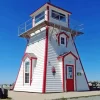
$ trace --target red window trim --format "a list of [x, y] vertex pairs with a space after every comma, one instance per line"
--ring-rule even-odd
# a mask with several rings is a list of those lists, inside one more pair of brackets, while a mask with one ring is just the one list
[[[32, 73], [33, 75], [32, 71], [33, 69], [32, 68], [33, 62], [32, 64], [33, 59], [36, 60], [38, 59], [35, 57], [30, 57], [26, 52], [22, 60], [24, 62], [27, 57], [29, 58], [30, 62], [30, 82], [29, 83], [31, 87], [32, 79]], [[23, 86], [24, 84], [24, 65], [23, 67]]]
[[56, 34], [56, 35], [58, 39], [58, 44], [60, 47], [61, 41], [60, 37], [63, 33], [66, 37], [66, 46], [67, 48], [68, 40], [69, 36], [64, 32], [60, 32], [62, 33]]

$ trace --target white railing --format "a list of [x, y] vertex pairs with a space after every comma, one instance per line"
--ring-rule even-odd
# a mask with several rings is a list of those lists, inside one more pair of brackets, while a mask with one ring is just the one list
[[[19, 26], [18, 29], [18, 36], [26, 32], [32, 28], [33, 26], [33, 22], [35, 25], [35, 22], [39, 20], [44, 16], [40, 16], [36, 21], [32, 19], [32, 18], [27, 21]], [[82, 23], [81, 25], [81, 23], [77, 21], [72, 19], [73, 18], [70, 18], [70, 22], [69, 25], [71, 29], [78, 31], [82, 31], [84, 28]], [[46, 14], [44, 18], [43, 20], [45, 20], [46, 16]], [[68, 19], [67, 16], [66, 19]], [[58, 21], [61, 22], [61, 20]], [[37, 22], [36, 25], [38, 24]], [[60, 23], [59, 22], [59, 24], [60, 24]]]
[[19, 26], [18, 29], [18, 37], [21, 33], [22, 34], [32, 28], [32, 26], [33, 22], [31, 21], [33, 21], [32, 18], [30, 19], [24, 23]]

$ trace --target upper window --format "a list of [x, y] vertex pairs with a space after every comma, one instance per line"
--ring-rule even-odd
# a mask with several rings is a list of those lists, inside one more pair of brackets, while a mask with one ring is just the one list
[[40, 13], [36, 16], [35, 17], [35, 23], [37, 23], [45, 18], [45, 12], [44, 11]]
[[30, 66], [29, 62], [26, 62], [25, 65], [25, 83], [29, 83], [29, 64]]
[[61, 37], [61, 44], [66, 44], [64, 43], [65, 41], [64, 37]]
[[65, 15], [60, 13], [53, 10], [52, 11], [52, 17], [60, 21], [66, 22], [66, 16]]

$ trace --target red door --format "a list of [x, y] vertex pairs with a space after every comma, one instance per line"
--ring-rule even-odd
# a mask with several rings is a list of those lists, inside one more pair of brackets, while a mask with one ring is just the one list
[[69, 91], [74, 91], [74, 69], [73, 65], [67, 65], [66, 68], [66, 90]]

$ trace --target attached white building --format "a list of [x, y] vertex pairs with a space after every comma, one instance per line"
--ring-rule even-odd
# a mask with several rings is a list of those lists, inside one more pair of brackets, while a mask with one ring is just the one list
[[69, 22], [70, 22], [69, 18], [71, 14], [71, 13], [61, 8], [55, 6], [49, 3], [47, 3], [30, 15], [32, 19], [32, 27], [28, 29], [26, 23], [25, 24], [25, 31], [20, 34], [19, 36], [27, 39], [28, 41], [24, 56], [23, 57], [22, 61], [17, 78], [15, 83], [14, 90], [15, 91], [37, 92], [43, 93], [50, 92], [59, 92], [78, 91], [82, 91], [89, 90], [88, 82], [82, 65], [75, 43], [73, 39], [74, 36], [77, 35], [81, 34], [81, 32], [77, 32], [69, 28]]

